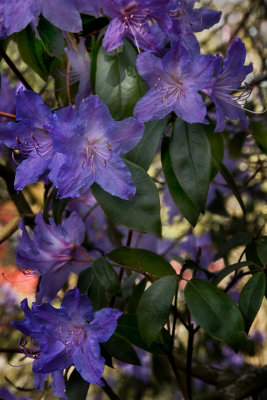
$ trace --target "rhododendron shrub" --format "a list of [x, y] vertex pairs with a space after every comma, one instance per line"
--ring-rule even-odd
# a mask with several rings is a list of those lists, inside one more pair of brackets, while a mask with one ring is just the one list
[[[253, 63], [247, 60], [246, 42], [234, 35], [220, 53], [210, 53], [195, 34], [211, 28], [221, 21], [221, 10], [203, 7], [194, 0], [54, 0], [12, 1], [0, 3], [0, 51], [5, 75], [1, 74], [0, 103], [0, 174], [6, 184], [7, 193], [21, 215], [6, 225], [0, 235], [1, 244], [12, 236], [17, 267], [26, 277], [18, 285], [38, 277], [38, 285], [32, 297], [21, 300], [21, 315], [14, 315], [11, 325], [20, 342], [5, 345], [5, 353], [22, 353], [21, 368], [32, 361], [33, 390], [71, 400], [102, 399], [102, 392], [111, 399], [146, 399], [154, 393], [156, 398], [191, 400], [197, 398], [243, 399], [260, 395], [266, 381], [266, 368], [252, 367], [244, 356], [256, 354], [265, 337], [258, 338], [255, 326], [266, 290], [267, 239], [263, 216], [259, 215], [266, 193], [266, 130], [262, 123], [263, 115], [253, 111], [252, 91]], [[14, 399], [21, 388], [13, 381], [13, 387], [0, 387], [0, 399]], [[6, 285], [0, 307], [13, 313], [14, 307]], [[249, 109], [254, 118], [247, 118]]]

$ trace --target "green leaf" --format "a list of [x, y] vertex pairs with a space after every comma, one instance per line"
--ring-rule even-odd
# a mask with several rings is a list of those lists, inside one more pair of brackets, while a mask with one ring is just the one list
[[[214, 130], [215, 126], [211, 124], [207, 125], [202, 125], [203, 128], [206, 134], [208, 140], [210, 144], [211, 152], [212, 156], [218, 161], [221, 162], [223, 161], [224, 153], [224, 143], [222, 135], [215, 133], [214, 134]], [[214, 180], [213, 179], [216, 175], [218, 171], [214, 164], [211, 164], [211, 168], [210, 181]]]
[[223, 244], [217, 253], [214, 258], [214, 260], [217, 260], [223, 257], [224, 258], [227, 256], [230, 251], [236, 247], [244, 245], [245, 246], [249, 244], [252, 239], [251, 235], [245, 232], [240, 232], [229, 239]]
[[203, 129], [201, 124], [189, 124], [180, 119], [176, 119], [172, 136], [170, 140], [170, 155], [172, 167], [177, 180], [184, 191], [198, 209], [204, 213], [205, 209], [210, 179], [211, 163], [211, 151], [209, 142]]
[[137, 311], [137, 316], [138, 326], [142, 337], [146, 344], [151, 344], [158, 337], [169, 316], [171, 308], [172, 300], [177, 289], [177, 278], [173, 276], [166, 276], [154, 282], [144, 293], [140, 300]]
[[54, 196], [53, 198], [52, 196], [52, 213], [56, 224], [60, 224], [61, 222], [63, 213], [68, 203], [69, 199], [70, 198], [58, 199]]
[[253, 262], [249, 261], [242, 261], [244, 262], [239, 262], [228, 266], [222, 269], [216, 276], [213, 281], [214, 286], [215, 285], [218, 285], [226, 276], [239, 269], [246, 266], [250, 266], [254, 264]]
[[127, 266], [138, 272], [145, 272], [153, 274], [157, 276], [174, 275], [176, 274], [174, 268], [162, 257], [150, 251], [142, 249], [134, 249], [125, 247], [121, 247], [110, 252], [107, 256], [110, 260], [119, 264]]
[[[87, 292], [92, 304], [94, 310], [100, 310], [100, 309], [108, 307], [108, 303], [107, 299], [106, 292], [103, 288], [94, 277], [92, 268], [90, 268], [90, 272], [86, 270], [83, 272], [87, 271], [87, 281], [89, 284]], [[81, 274], [78, 283], [78, 288], [79, 286], [79, 282], [81, 278], [82, 280]], [[91, 279], [90, 280], [90, 275], [91, 275]]]
[[44, 18], [41, 13], [39, 17], [39, 21], [37, 29], [41, 39], [43, 46], [47, 53], [51, 56], [59, 57], [64, 51], [65, 44], [62, 32], [61, 30], [57, 28]]
[[212, 159], [214, 164], [218, 170], [219, 170], [229, 187], [232, 191], [238, 202], [242, 210], [244, 215], [246, 214], [246, 210], [241, 196], [239, 190], [234, 181], [231, 174], [228, 170], [224, 164], [218, 161], [213, 157]]
[[259, 239], [257, 242], [257, 254], [263, 266], [267, 264], [267, 236], [264, 236], [260, 238]]
[[89, 382], [85, 381], [77, 371], [75, 368], [66, 384], [66, 388], [67, 400], [75, 400], [79, 399], [80, 400], [84, 400], [86, 399], [90, 384]]
[[93, 278], [93, 272], [91, 266], [80, 273], [77, 285], [78, 288], [80, 293], [85, 294], [87, 293], [91, 285]]
[[128, 306], [128, 312], [131, 313], [136, 313], [139, 302], [144, 291], [147, 283], [147, 279], [145, 278], [144, 278], [134, 287], [132, 296], [130, 298]]
[[158, 148], [164, 130], [167, 124], [168, 120], [166, 117], [165, 119], [157, 120], [150, 121], [145, 124], [146, 128], [142, 138], [138, 144], [129, 152], [123, 156], [127, 159], [138, 165], [147, 171], [149, 167]]
[[239, 301], [239, 307], [243, 315], [245, 322], [245, 326], [246, 332], [248, 332], [257, 314], [262, 302], [265, 293], [266, 285], [266, 281], [264, 272], [259, 272], [254, 274], [252, 278], [248, 281], [242, 289], [240, 294]]
[[27, 28], [17, 34], [16, 35], [16, 41], [18, 46], [19, 52], [23, 61], [39, 75], [42, 79], [46, 81], [49, 75], [58, 65], [59, 61], [56, 59], [49, 56], [46, 52], [40, 40], [36, 39], [35, 34], [29, 25]]
[[144, 82], [136, 70], [136, 62], [137, 52], [129, 41], [125, 41], [123, 46], [109, 52], [105, 52], [103, 48], [100, 48], [97, 59], [97, 66], [95, 84], [95, 92], [107, 105], [114, 119], [119, 120], [131, 116], [137, 100], [145, 94], [145, 86]]
[[170, 139], [166, 136], [162, 141], [161, 158], [163, 170], [169, 190], [169, 191], [174, 202], [182, 214], [188, 221], [192, 226], [195, 226], [198, 220], [200, 213], [193, 203], [184, 191], [176, 178], [172, 167], [171, 162], [169, 151], [169, 145]]
[[121, 293], [121, 289], [119, 277], [112, 267], [105, 259], [105, 258], [102, 257], [95, 260], [92, 265], [92, 268], [94, 276], [102, 288], [113, 295], [120, 295]]
[[[166, 353], [166, 348], [161, 344], [155, 342], [149, 345], [145, 343], [140, 334], [137, 323], [137, 316], [134, 314], [123, 314], [118, 320], [116, 332], [117, 333], [126, 338], [134, 345], [143, 349], [148, 352], [162, 354]], [[168, 331], [163, 330], [162, 333], [164, 338], [169, 337]]]
[[153, 181], [143, 169], [134, 164], [129, 161], [125, 160], [126, 165], [129, 167], [133, 179], [136, 185], [136, 194], [133, 200], [129, 201], [121, 199], [106, 192], [97, 185], [95, 183], [91, 188], [94, 196], [108, 217], [117, 225], [122, 225], [136, 231], [146, 232], [160, 236], [161, 234], [160, 205], [158, 191]]
[[112, 356], [119, 360], [129, 364], [136, 365], [140, 366], [141, 364], [136, 352], [131, 344], [127, 339], [115, 332], [106, 343], [103, 343], [103, 346], [108, 353]]
[[239, 349], [244, 337], [244, 321], [241, 313], [235, 303], [220, 289], [208, 282], [197, 279], [192, 279], [187, 284], [184, 292], [186, 301], [189, 309], [193, 317], [200, 326], [211, 336], [226, 343], [236, 351]]
[[259, 122], [254, 122], [250, 125], [252, 132], [252, 134], [258, 145], [260, 149], [266, 153], [267, 155], [267, 131], [266, 127], [263, 123]]

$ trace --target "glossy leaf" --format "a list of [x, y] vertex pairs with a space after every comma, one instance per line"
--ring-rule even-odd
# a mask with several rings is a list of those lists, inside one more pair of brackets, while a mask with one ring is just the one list
[[257, 243], [257, 254], [263, 266], [267, 264], [267, 236], [264, 236], [259, 239]]
[[118, 264], [127, 266], [138, 272], [146, 272], [158, 276], [175, 275], [175, 271], [173, 267], [162, 257], [150, 251], [142, 249], [134, 249], [125, 247], [121, 247], [112, 251], [111, 253], [107, 254], [107, 257], [114, 262]]
[[244, 331], [244, 321], [241, 313], [235, 303], [220, 289], [208, 282], [197, 279], [192, 279], [187, 284], [185, 290], [185, 298], [189, 309], [196, 322], [210, 335], [216, 339], [222, 341], [230, 346], [236, 351], [239, 349], [245, 334]]
[[92, 265], [93, 274], [96, 279], [97, 280], [99, 285], [106, 291], [112, 294], [113, 295], [117, 295], [121, 294], [120, 280], [117, 274], [112, 267], [105, 259], [105, 258], [102, 257], [95, 260]]
[[213, 281], [213, 284], [218, 285], [226, 276], [239, 269], [243, 267], [249, 266], [253, 265], [253, 262], [247, 261], [242, 261], [244, 262], [240, 262], [227, 266], [220, 271], [216, 276]]
[[170, 313], [172, 301], [177, 288], [177, 279], [173, 276], [166, 276], [154, 282], [144, 293], [140, 300], [137, 311], [137, 316], [138, 326], [142, 337], [147, 344], [151, 344], [157, 337], [160, 333], [168, 318]]
[[149, 167], [158, 148], [164, 130], [168, 121], [166, 117], [165, 119], [157, 120], [150, 121], [145, 124], [145, 130], [142, 138], [136, 146], [129, 152], [125, 154], [125, 158], [129, 160], [138, 165], [147, 171]]
[[198, 220], [200, 212], [193, 203], [182, 188], [177, 179], [175, 175], [172, 167], [171, 162], [169, 151], [169, 146], [170, 140], [168, 137], [164, 137], [162, 143], [161, 154], [161, 158], [163, 170], [169, 190], [171, 196], [175, 204], [179, 210], [192, 226], [195, 226]]
[[67, 400], [75, 400], [79, 399], [80, 400], [84, 400], [86, 399], [90, 384], [89, 382], [85, 381], [77, 371], [78, 370], [74, 369], [70, 376], [70, 377], [66, 384], [66, 390]]
[[88, 292], [89, 288], [91, 285], [93, 277], [93, 272], [91, 266], [80, 273], [77, 285], [78, 289], [81, 294], [86, 293]]
[[[221, 162], [223, 161], [224, 153], [224, 143], [222, 135], [215, 133], [214, 132], [215, 126], [211, 124], [207, 125], [202, 125], [208, 140], [210, 144], [211, 152], [212, 156], [218, 161]], [[211, 164], [211, 168], [210, 181], [214, 180], [213, 179], [216, 175], [218, 171], [218, 170], [212, 162]]]
[[184, 191], [194, 204], [198, 210], [204, 212], [206, 203], [210, 178], [211, 164], [211, 151], [209, 142], [203, 129], [200, 124], [189, 124], [180, 119], [176, 119], [174, 126], [173, 133], [170, 140], [170, 155], [172, 167], [177, 180]]
[[95, 83], [95, 92], [106, 104], [108, 106], [113, 118], [117, 120], [132, 116], [133, 109], [138, 99], [145, 94], [145, 86], [144, 82], [136, 70], [136, 61], [137, 53], [133, 46], [128, 41], [124, 41], [124, 45], [110, 52], [105, 52], [103, 48], [100, 48], [97, 58], [97, 65]]
[[265, 292], [266, 285], [266, 281], [264, 272], [258, 272], [251, 278], [249, 280], [243, 288], [240, 294], [239, 301], [239, 307], [243, 315], [245, 322], [245, 326], [246, 332], [248, 332], [257, 314], [262, 302]]
[[223, 257], [226, 257], [230, 251], [236, 247], [244, 245], [245, 247], [252, 239], [251, 235], [245, 232], [241, 232], [237, 234], [228, 239], [221, 247], [217, 253], [214, 258], [214, 260], [217, 260]]
[[58, 64], [58, 60], [49, 56], [44, 49], [41, 41], [36, 38], [34, 32], [29, 25], [27, 28], [20, 32], [16, 36], [16, 40], [21, 57], [24, 62], [38, 74], [42, 79], [46, 81], [50, 73], [56, 68]]
[[144, 291], [147, 283], [147, 279], [145, 278], [144, 278], [133, 288], [133, 292], [129, 300], [128, 308], [128, 312], [131, 313], [136, 313], [139, 302]]
[[103, 346], [108, 353], [112, 356], [119, 360], [129, 364], [136, 365], [141, 365], [139, 358], [137, 354], [132, 345], [127, 339], [115, 332], [106, 343], [103, 343]]
[[65, 44], [62, 32], [61, 30], [57, 28], [48, 21], [41, 15], [39, 17], [39, 21], [37, 29], [41, 39], [43, 46], [48, 54], [51, 56], [59, 57], [64, 51]]
[[[117, 333], [126, 338], [133, 344], [149, 352], [154, 353], [162, 354], [166, 353], [166, 347], [162, 344], [157, 343], [153, 342], [151, 345], [146, 344], [140, 334], [139, 329], [137, 323], [137, 316], [134, 314], [123, 314], [118, 320], [116, 332]], [[167, 336], [169, 339], [169, 335], [167, 331], [163, 330], [162, 333], [163, 338], [167, 341]]]
[[115, 224], [127, 226], [129, 228], [138, 231], [145, 232], [161, 236], [160, 205], [158, 191], [153, 181], [143, 169], [125, 159], [125, 162], [129, 168], [136, 186], [136, 194], [133, 200], [129, 201], [121, 199], [106, 192], [97, 185], [95, 183], [92, 187], [92, 192], [98, 202], [106, 214]]

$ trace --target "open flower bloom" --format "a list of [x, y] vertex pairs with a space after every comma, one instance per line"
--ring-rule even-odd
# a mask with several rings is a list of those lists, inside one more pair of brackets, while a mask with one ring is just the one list
[[19, 151], [20, 155], [26, 157], [17, 168], [15, 181], [14, 185], [16, 190], [22, 190], [26, 184], [36, 182], [42, 174], [53, 167], [55, 152], [52, 145], [52, 141], [45, 127], [52, 119], [52, 113], [49, 107], [44, 104], [40, 95], [30, 90], [24, 90], [21, 88], [18, 92], [16, 98], [16, 118], [18, 122], [5, 122], [0, 124], [0, 133], [2, 141], [6, 146]]
[[167, 12], [167, 8], [169, 0], [102, 0], [103, 13], [112, 19], [105, 34], [103, 41], [103, 46], [106, 51], [112, 50], [123, 44], [123, 40], [126, 38], [130, 39], [138, 49], [143, 49], [147, 51], [160, 51], [159, 41], [157, 36], [151, 27], [155, 25], [166, 31], [171, 27], [171, 21]]
[[172, 26], [169, 32], [171, 39], [177, 40], [177, 36], [189, 34], [195, 32], [199, 32], [205, 29], [209, 29], [211, 27], [215, 24], [218, 23], [221, 17], [221, 12], [219, 11], [202, 7], [200, 8], [194, 8], [195, 3], [200, 1], [198, 0], [171, 0], [169, 6], [169, 15], [172, 21]]
[[198, 92], [204, 88], [211, 79], [214, 57], [207, 55], [199, 55], [193, 56], [183, 44], [176, 42], [172, 48], [168, 51], [162, 59], [159, 58], [150, 53], [143, 53], [138, 56], [137, 63], [138, 71], [152, 88], [137, 102], [134, 111], [134, 115], [142, 121], [146, 121], [163, 118], [174, 110], [177, 116], [190, 123], [208, 123], [205, 118], [206, 112], [206, 107], [203, 102], [202, 97]]
[[111, 194], [127, 200], [132, 199], [136, 192], [136, 188], [128, 168], [120, 156], [134, 147], [141, 138], [144, 131], [144, 124], [131, 117], [121, 121], [114, 121], [106, 105], [96, 96], [89, 96], [80, 105], [77, 111], [70, 107], [65, 108], [55, 112], [53, 121], [48, 128], [55, 148], [62, 156], [57, 165], [51, 172], [49, 176], [58, 189], [58, 197], [78, 197], [84, 194], [94, 182], [98, 183], [102, 188]]
[[112, 308], [108, 308], [93, 312], [89, 298], [85, 295], [80, 295], [78, 289], [74, 288], [66, 294], [59, 309], [52, 307], [48, 302], [40, 305], [33, 304], [30, 310], [26, 299], [22, 301], [21, 307], [25, 314], [25, 320], [11, 323], [15, 328], [19, 330], [25, 335], [31, 337], [32, 347], [28, 348], [26, 341], [21, 342], [22, 351], [28, 356], [34, 359], [33, 366], [33, 371], [41, 381], [40, 383], [36, 378], [36, 386], [40, 387], [44, 377], [46, 376], [41, 374], [53, 373], [57, 372], [59, 376], [55, 377], [59, 386], [58, 391], [62, 391], [63, 378], [62, 373], [64, 369], [70, 367], [73, 363], [84, 380], [94, 384], [103, 385], [102, 378], [105, 361], [101, 354], [99, 343], [107, 341], [116, 329], [117, 325], [117, 320], [122, 314], [119, 310]]
[[85, 269], [90, 261], [90, 257], [79, 247], [83, 241], [85, 232], [84, 224], [80, 216], [74, 211], [67, 220], [65, 220], [62, 225], [56, 225], [52, 218], [49, 219], [50, 224], [45, 223], [41, 213], [37, 214], [35, 221], [35, 226], [33, 238], [30, 237], [22, 220], [19, 225], [23, 232], [16, 253], [16, 257], [17, 263], [23, 272], [42, 276], [39, 289], [37, 295], [37, 302], [40, 303], [44, 299], [51, 302], [67, 280], [71, 272], [78, 274]]
[[[246, 77], [253, 69], [253, 64], [251, 63], [246, 66], [244, 65], [246, 56], [246, 49], [244, 44], [240, 38], [236, 37], [231, 43], [228, 50], [227, 55], [224, 61], [221, 56], [217, 55], [214, 65], [214, 76], [207, 87], [203, 90], [213, 101], [216, 107], [217, 124], [216, 127], [215, 132], [220, 132], [226, 127], [226, 118], [230, 118], [234, 120], [240, 119], [245, 129], [248, 127], [248, 121], [242, 109], [242, 107], [251, 92], [246, 85], [243, 89], [240, 88], [241, 84]], [[236, 93], [241, 91], [241, 95], [233, 95], [234, 90]]]

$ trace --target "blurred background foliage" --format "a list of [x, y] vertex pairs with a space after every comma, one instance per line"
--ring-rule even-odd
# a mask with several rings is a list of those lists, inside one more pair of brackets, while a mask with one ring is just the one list
[[[218, 174], [210, 186], [207, 209], [194, 230], [178, 211], [170, 223], [170, 211], [174, 207], [164, 200], [164, 183], [161, 178], [161, 167], [159, 153], [155, 158], [149, 172], [157, 184], [161, 194], [162, 206], [163, 237], [171, 241], [173, 259], [179, 262], [188, 257], [201, 262], [206, 251], [213, 258], [228, 238], [246, 232], [256, 239], [258, 235], [267, 235], [267, 206], [266, 202], [267, 186], [267, 114], [248, 114], [251, 120], [248, 132], [244, 132], [237, 124], [230, 122], [223, 134], [225, 146], [224, 162], [232, 174], [248, 211], [244, 217], [239, 204], [224, 180]], [[242, 37], [247, 49], [247, 64], [252, 61], [255, 68], [246, 81], [254, 88], [245, 108], [259, 113], [265, 109], [267, 97], [267, 70], [266, 66], [267, 44], [267, 0], [202, 0], [198, 5], [221, 10], [223, 14], [220, 23], [210, 29], [197, 34], [202, 52], [225, 55], [230, 41], [236, 36]], [[23, 367], [17, 367], [29, 363], [23, 356], [15, 353], [18, 346], [19, 332], [14, 331], [10, 325], [10, 321], [22, 318], [18, 303], [27, 295], [33, 301], [37, 280], [25, 278], [16, 268], [14, 252], [16, 247], [18, 230], [11, 237], [0, 245], [0, 369], [2, 373], [0, 377], [0, 386], [7, 385], [18, 397], [28, 396], [34, 399], [53, 399], [52, 389], [45, 386], [41, 393], [34, 390], [30, 364]], [[164, 358], [159, 355], [150, 355], [141, 350], [137, 351], [143, 366], [132, 366], [119, 362], [114, 362], [114, 369], [106, 367], [104, 376], [121, 400], [135, 400], [177, 400], [181, 398]], [[203, 364], [217, 366], [234, 374], [247, 371], [249, 365], [260, 366], [267, 364], [267, 304], [264, 298], [261, 309], [250, 330], [251, 348], [238, 354], [224, 345], [213, 340], [201, 331], [197, 334], [194, 345], [194, 357]], [[24, 62], [18, 49], [17, 41], [12, 38], [8, 44], [7, 53], [34, 90], [42, 95], [45, 103], [54, 109], [67, 103], [66, 80], [63, 67], [67, 61], [63, 58], [58, 65], [53, 65], [53, 74], [47, 82], [40, 77], [45, 77], [45, 72], [35, 72]], [[0, 179], [0, 226], [3, 231], [19, 214], [7, 191], [4, 181]], [[41, 182], [26, 187], [22, 192], [29, 202], [35, 214], [43, 207], [44, 186]], [[181, 323], [176, 330], [175, 346], [178, 354], [185, 354], [187, 333]], [[233, 250], [222, 254], [229, 263], [235, 263], [243, 253], [244, 244], [237, 240]], [[194, 382], [196, 398], [209, 400], [205, 392], [213, 387], [196, 378]], [[100, 388], [92, 385], [88, 394], [88, 399], [104, 400], [110, 397]], [[14, 87], [17, 83], [17, 78], [2, 59], [1, 69]], [[208, 268], [213, 271], [222, 266], [211, 261]], [[245, 277], [234, 289], [238, 293], [246, 282]], [[192, 252], [180, 244], [185, 243], [188, 237], [192, 248]], [[267, 391], [261, 393], [261, 400], [267, 399]], [[87, 40], [87, 48], [91, 47], [90, 36]], [[179, 301], [182, 308], [184, 300], [182, 296]], [[193, 239], [192, 233], [201, 240]], [[211, 103], [210, 112], [214, 111]]]

